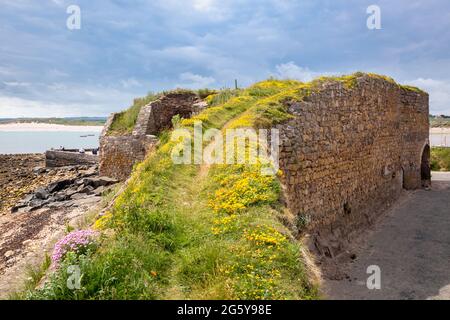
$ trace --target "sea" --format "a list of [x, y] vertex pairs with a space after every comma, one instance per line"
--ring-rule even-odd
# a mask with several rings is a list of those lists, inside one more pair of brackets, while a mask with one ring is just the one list
[[99, 146], [99, 137], [100, 133], [97, 131], [83, 131], [79, 132], [75, 131], [36, 131], [32, 132], [28, 131], [0, 131], [0, 154], [14, 154], [37, 153], [42, 153], [53, 148], [56, 149], [63, 147], [67, 149], [96, 148]]
[[[36, 153], [42, 153], [53, 148], [56, 149], [63, 147], [67, 149], [96, 148], [99, 146], [99, 138], [100, 132], [98, 131], [35, 131], [32, 132], [28, 131], [0, 131], [0, 154], [13, 154]], [[431, 133], [430, 140], [432, 146], [445, 146], [450, 147], [450, 134]]]
[[450, 147], [450, 134], [432, 133], [430, 135], [430, 142], [431, 146], [441, 146]]

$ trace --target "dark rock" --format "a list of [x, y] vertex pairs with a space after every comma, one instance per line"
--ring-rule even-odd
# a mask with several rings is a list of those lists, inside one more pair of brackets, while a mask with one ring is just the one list
[[33, 173], [37, 175], [42, 174], [46, 172], [46, 168], [40, 167], [36, 167], [33, 169]]
[[40, 189], [37, 189], [35, 193], [35, 197], [36, 199], [40, 199], [43, 200], [48, 199], [49, 195], [49, 193], [46, 189], [42, 188], [38, 188]]
[[37, 208], [35, 209], [40, 208], [46, 204], [50, 202], [49, 201], [45, 201], [40, 199], [34, 199], [29, 203], [29, 207], [35, 208]]
[[71, 189], [73, 188], [69, 189], [63, 192], [63, 194], [67, 196], [67, 197], [71, 197], [74, 194], [80, 192], [76, 189]]
[[97, 177], [93, 178], [85, 178], [84, 181], [84, 185], [91, 186], [94, 188], [97, 188], [101, 186], [108, 186], [114, 184], [116, 184], [118, 181], [114, 179], [107, 177]]
[[86, 194], [90, 194], [93, 193], [94, 189], [92, 186], [88, 185], [89, 186], [80, 186], [78, 193]]
[[18, 213], [20, 209], [27, 207], [27, 205], [25, 204], [21, 204], [17, 205], [12, 208], [11, 209], [11, 213]]
[[90, 196], [84, 193], [77, 193], [73, 195], [70, 198], [70, 199], [75, 200], [79, 200], [84, 199]]
[[71, 197], [64, 193], [59, 193], [55, 195], [50, 198], [49, 197], [49, 202], [61, 202], [69, 199]]
[[101, 186], [99, 187], [92, 192], [97, 196], [101, 196], [104, 192], [107, 189], [103, 186]]
[[65, 179], [67, 180], [63, 180], [50, 184], [47, 188], [48, 192], [52, 193], [60, 191], [73, 184], [75, 180], [71, 179]]

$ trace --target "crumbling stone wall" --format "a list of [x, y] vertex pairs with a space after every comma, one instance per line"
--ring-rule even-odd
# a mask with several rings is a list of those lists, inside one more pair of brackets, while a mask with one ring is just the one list
[[325, 256], [332, 257], [339, 253], [357, 233], [372, 224], [375, 218], [397, 199], [404, 188], [413, 189], [421, 187], [422, 183], [420, 168], [423, 149], [429, 143], [428, 104], [428, 94], [402, 88], [394, 83], [365, 75], [358, 78], [354, 88], [349, 89], [339, 82], [326, 83], [321, 91], [313, 94], [302, 102], [291, 103], [288, 108], [295, 118], [278, 127], [281, 135], [280, 166], [283, 173], [282, 179], [287, 203], [292, 212], [296, 214], [299, 228], [312, 232], [315, 248]]
[[185, 119], [191, 117], [194, 110], [194, 105], [199, 99], [195, 93], [187, 91], [175, 91], [167, 94], [146, 106], [142, 107], [135, 127], [133, 131], [133, 135], [155, 135], [164, 130], [172, 127], [172, 119], [176, 114]]
[[154, 148], [158, 141], [155, 135], [172, 126], [172, 119], [176, 114], [183, 118], [189, 118], [196, 110], [199, 99], [196, 94], [188, 91], [175, 91], [164, 95], [159, 99], [141, 108], [136, 124], [133, 130], [132, 134], [119, 136], [109, 135], [109, 129], [115, 118], [116, 114], [111, 115], [106, 123], [100, 138], [100, 175], [114, 178], [120, 180], [125, 180], [129, 177], [135, 163], [139, 162], [145, 159], [146, 155]]

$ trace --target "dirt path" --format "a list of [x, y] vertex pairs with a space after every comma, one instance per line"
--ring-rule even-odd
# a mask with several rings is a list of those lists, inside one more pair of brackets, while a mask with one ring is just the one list
[[[327, 298], [332, 299], [450, 299], [450, 173], [433, 173], [433, 186], [430, 191], [420, 190], [409, 193], [382, 219], [376, 228], [356, 250], [357, 257], [354, 262], [346, 266], [346, 272], [349, 278], [341, 281], [324, 281], [324, 292]], [[366, 283], [368, 278], [367, 267], [373, 265], [379, 266], [381, 271], [381, 290], [368, 290]]]

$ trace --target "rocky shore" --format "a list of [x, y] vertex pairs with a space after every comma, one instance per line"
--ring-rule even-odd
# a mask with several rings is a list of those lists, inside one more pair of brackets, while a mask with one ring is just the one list
[[44, 156], [39, 154], [27, 155], [0, 155], [0, 298], [6, 298], [8, 294], [20, 288], [26, 278], [26, 270], [29, 265], [39, 265], [44, 257], [45, 253], [50, 254], [54, 243], [63, 236], [69, 226], [74, 226], [84, 219], [90, 213], [100, 209], [103, 204], [102, 197], [117, 182], [112, 179], [98, 176], [98, 166], [74, 166], [58, 168], [44, 168]]

